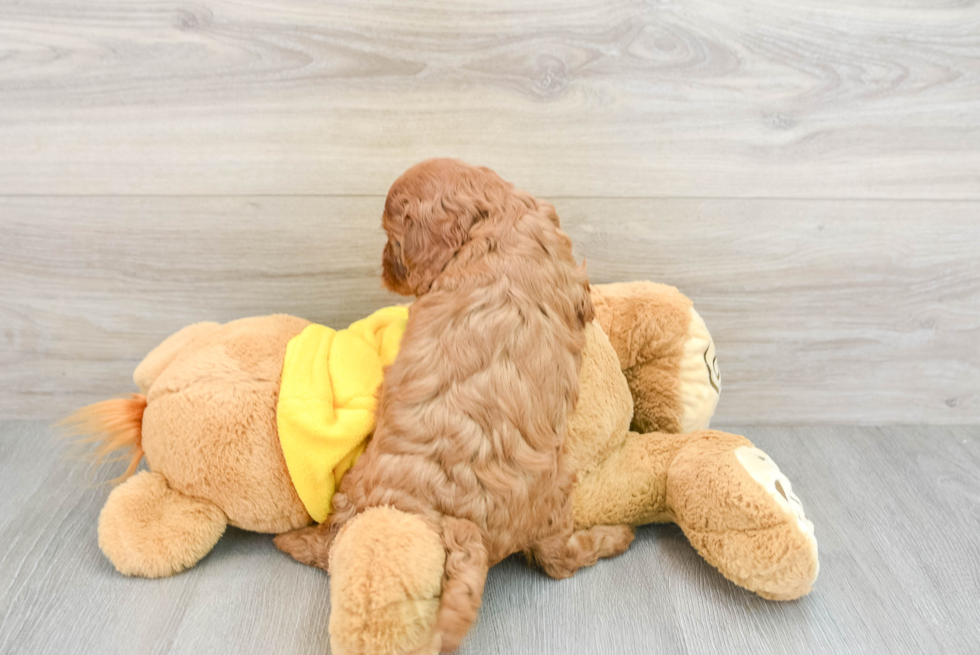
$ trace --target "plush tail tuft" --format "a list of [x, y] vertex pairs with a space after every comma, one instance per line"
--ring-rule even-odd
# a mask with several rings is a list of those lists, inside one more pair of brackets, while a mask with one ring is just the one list
[[112, 452], [126, 448], [130, 449], [129, 464], [124, 474], [112, 482], [120, 482], [131, 476], [136, 470], [144, 454], [141, 442], [142, 419], [146, 404], [146, 395], [134, 393], [127, 397], [106, 400], [89, 405], [78, 410], [58, 423], [70, 437], [75, 437], [78, 443], [99, 443], [92, 456], [96, 463], [103, 463]]

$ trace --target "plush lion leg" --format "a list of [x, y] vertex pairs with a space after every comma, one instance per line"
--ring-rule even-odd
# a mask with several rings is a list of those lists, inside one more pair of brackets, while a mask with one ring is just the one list
[[153, 578], [170, 576], [194, 565], [210, 551], [224, 532], [227, 520], [223, 512], [209, 501], [184, 495], [171, 488], [162, 474], [144, 471], [130, 478], [112, 491], [100, 515], [98, 528], [99, 546], [121, 574]]
[[331, 610], [329, 628], [332, 652], [338, 655], [375, 655], [379, 653], [394, 655], [422, 654], [431, 655], [438, 651], [442, 642], [437, 623], [440, 619], [440, 600], [447, 592], [442, 582], [452, 561], [447, 561], [447, 549], [438, 530], [419, 516], [384, 506], [365, 510], [343, 525], [329, 547]]
[[477, 614], [489, 565], [487, 552], [479, 529], [470, 521], [445, 516], [438, 523], [388, 507], [375, 507], [356, 515], [349, 505], [350, 515], [334, 514], [329, 523], [299, 529], [276, 536], [276, 546], [300, 561], [329, 571], [331, 578], [331, 614], [329, 627], [332, 651], [338, 655], [433, 655], [440, 650], [454, 650], [467, 632]]
[[672, 522], [674, 518], [667, 508], [667, 491], [668, 469], [675, 455], [692, 440], [691, 435], [679, 435], [663, 433], [641, 434], [630, 432], [621, 447], [613, 452], [595, 468], [580, 476], [572, 495], [575, 527], [580, 530], [599, 525], [624, 524], [634, 526], [657, 522]]
[[819, 572], [817, 544], [812, 523], [805, 516], [802, 504], [792, 490], [791, 483], [779, 470], [773, 460], [744, 437], [715, 431], [702, 431], [691, 435], [692, 439], [673, 459], [667, 477], [666, 504], [692, 545], [729, 580], [766, 598], [774, 600], [792, 600], [808, 593]]
[[792, 490], [790, 482], [769, 457], [741, 436], [711, 430], [679, 435], [630, 433], [622, 448], [580, 479], [573, 493], [576, 529], [619, 523], [634, 525], [657, 522], [676, 522], [699, 553], [731, 581], [772, 600], [791, 600], [809, 592], [819, 570], [816, 540], [801, 503]]

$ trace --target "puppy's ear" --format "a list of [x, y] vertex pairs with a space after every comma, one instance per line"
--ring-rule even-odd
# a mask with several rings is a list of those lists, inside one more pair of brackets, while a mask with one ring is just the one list
[[407, 281], [416, 296], [428, 291], [432, 283], [468, 239], [469, 230], [480, 217], [480, 213], [473, 203], [454, 199], [440, 198], [435, 201], [413, 203], [404, 216], [404, 235], [401, 245], [402, 255], [407, 271]]
[[402, 251], [400, 243], [393, 244], [389, 241], [384, 248], [382, 260], [382, 278], [384, 286], [393, 292], [403, 295], [412, 295], [413, 291], [408, 285], [408, 272], [402, 258]]
[[[426, 293], [449, 262], [470, 238], [470, 231], [476, 224], [489, 220], [499, 220], [516, 211], [512, 196], [512, 187], [489, 169], [471, 167], [457, 162], [432, 173], [421, 182], [417, 180], [399, 181], [389, 193], [390, 207], [385, 210], [392, 216], [402, 216], [402, 231], [401, 252], [407, 274], [407, 285], [416, 296]], [[397, 203], [391, 197], [399, 197]]]

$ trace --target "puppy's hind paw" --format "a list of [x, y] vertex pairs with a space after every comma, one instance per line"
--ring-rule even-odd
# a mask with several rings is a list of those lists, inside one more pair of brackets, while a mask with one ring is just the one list
[[330, 534], [325, 530], [321, 530], [321, 526], [314, 525], [290, 531], [276, 536], [274, 542], [278, 549], [304, 564], [327, 570], [330, 540]]

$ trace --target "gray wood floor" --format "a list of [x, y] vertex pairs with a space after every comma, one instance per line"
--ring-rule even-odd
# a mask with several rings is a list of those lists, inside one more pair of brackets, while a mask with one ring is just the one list
[[[980, 427], [795, 428], [762, 427], [741, 430], [776, 459], [803, 499], [819, 540], [822, 572], [813, 593], [795, 603], [769, 603], [728, 583], [698, 557], [675, 526], [646, 527], [626, 554], [562, 582], [555, 582], [511, 559], [492, 569], [480, 618], [460, 652], [466, 654], [753, 653], [977, 653], [980, 622]], [[328, 577], [321, 572], [300, 566], [275, 550], [269, 536], [230, 530], [215, 550], [194, 569], [169, 579], [153, 581], [123, 578], [114, 571], [96, 547], [96, 519], [109, 488], [97, 484], [116, 472], [103, 469], [93, 478], [84, 463], [64, 457], [65, 445], [39, 422], [0, 422], [0, 653], [63, 655], [157, 653], [327, 653]]]

